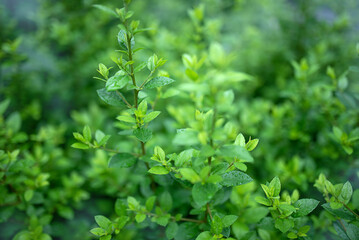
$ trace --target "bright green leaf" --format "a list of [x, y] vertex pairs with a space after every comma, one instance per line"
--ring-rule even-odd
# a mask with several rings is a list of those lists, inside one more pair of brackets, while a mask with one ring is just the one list
[[155, 166], [151, 168], [147, 171], [150, 173], [158, 175], [164, 175], [169, 173], [169, 172], [165, 167], [159, 166]]
[[136, 162], [136, 157], [128, 153], [120, 153], [113, 155], [110, 159], [108, 165], [109, 168], [128, 168], [133, 166]]
[[144, 88], [147, 89], [151, 89], [164, 86], [170, 84], [174, 82], [176, 80], [171, 79], [167, 77], [161, 76], [157, 77], [155, 77], [145, 84]]

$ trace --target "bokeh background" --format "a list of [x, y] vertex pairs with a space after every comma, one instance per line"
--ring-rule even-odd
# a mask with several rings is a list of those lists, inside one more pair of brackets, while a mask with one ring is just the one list
[[[182, 61], [182, 54], [206, 55], [218, 69], [229, 74], [234, 71], [244, 73], [251, 77], [230, 86], [236, 95], [225, 114], [234, 120], [227, 131], [239, 131], [248, 136], [260, 139], [260, 143], [253, 155], [257, 161], [247, 170], [259, 184], [278, 175], [287, 190], [299, 189], [302, 197], [322, 198], [312, 185], [321, 171], [335, 182], [351, 181], [354, 189], [359, 187], [358, 174], [358, 146], [355, 139], [359, 134], [359, 64], [357, 48], [359, 24], [359, 2], [355, 0], [332, 1], [328, 0], [156, 0], [133, 0], [134, 18], [141, 20], [141, 26], [152, 29], [140, 35], [135, 44], [145, 48], [137, 57], [146, 60], [153, 52], [168, 60], [164, 68], [176, 82], [174, 89], [187, 91], [185, 83], [193, 81], [186, 73], [186, 68]], [[112, 124], [119, 111], [102, 103], [95, 93], [103, 84], [94, 78], [99, 62], [111, 66], [111, 56], [116, 55], [118, 24], [116, 19], [94, 7], [95, 3], [114, 8], [122, 6], [121, 0], [0, 0], [0, 101], [9, 100], [9, 107], [1, 111], [0, 132], [0, 149], [8, 151], [21, 150], [19, 158], [33, 161], [21, 167], [28, 169], [13, 173], [13, 184], [22, 194], [31, 187], [36, 192], [28, 204], [8, 205], [17, 196], [6, 184], [0, 185], [0, 239], [12, 239], [18, 231], [38, 225], [55, 239], [91, 239], [90, 228], [94, 225], [93, 216], [99, 213], [110, 215], [115, 199], [142, 189], [141, 177], [126, 170], [116, 172], [107, 168], [107, 156], [101, 151], [89, 153], [71, 149], [73, 131], [80, 131], [84, 125], [112, 134], [111, 145], [117, 148], [127, 148], [122, 136], [117, 136], [118, 129]], [[170, 135], [173, 139], [175, 129], [185, 127], [193, 116], [187, 116], [189, 112], [200, 106], [200, 102], [190, 103], [180, 95], [158, 105], [165, 113], [154, 128], [159, 132], [156, 142], [166, 146]], [[332, 235], [326, 215], [318, 213], [313, 219], [315, 239], [330, 239]], [[160, 239], [156, 235], [144, 237], [134, 229], [129, 229], [125, 239]], [[247, 230], [246, 224], [238, 223], [237, 237]], [[167, 146], [167, 151], [179, 151], [183, 146]], [[342, 132], [335, 133], [334, 126]], [[202, 74], [209, 70], [202, 69]]]

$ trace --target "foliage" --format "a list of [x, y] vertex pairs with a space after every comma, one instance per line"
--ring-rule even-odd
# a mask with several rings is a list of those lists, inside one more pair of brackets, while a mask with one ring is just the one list
[[216, 0], [186, 1], [148, 1], [124, 0], [122, 9], [118, 1], [72, 1], [40, 1], [36, 7], [36, 15], [26, 9], [33, 4], [16, 6], [11, 12], [11, 0], [0, 5], [0, 239], [204, 239], [359, 239], [359, 194], [358, 189], [358, 138], [358, 63], [355, 51], [357, 21], [354, 10], [359, 8], [357, 1], [339, 3], [323, 0], [308, 1]]

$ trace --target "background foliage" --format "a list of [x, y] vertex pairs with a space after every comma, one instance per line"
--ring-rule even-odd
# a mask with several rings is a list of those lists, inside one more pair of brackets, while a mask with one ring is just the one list
[[[254, 181], [223, 192], [220, 200], [210, 202], [220, 218], [227, 214], [238, 216], [230, 228], [230, 236], [236, 239], [276, 239], [294, 237], [280, 230], [271, 209], [260, 204], [257, 197], [269, 197], [264, 186], [261, 190], [261, 183], [275, 186], [271, 197], [279, 196], [277, 178], [283, 194], [281, 200], [294, 204], [299, 199], [317, 199], [320, 205], [308, 216], [296, 221], [295, 237], [318, 239], [357, 239], [359, 228], [357, 216], [347, 212], [346, 206], [357, 214], [359, 206], [358, 156], [359, 122], [359, 67], [356, 46], [359, 20], [356, 15], [359, 5], [357, 1], [301, 0], [259, 0], [135, 1], [129, 7], [135, 13], [131, 18], [141, 20], [140, 27], [150, 29], [136, 36], [136, 47], [144, 47], [136, 56], [137, 62], [146, 61], [154, 53], [167, 61], [158, 74], [177, 80], [171, 85], [145, 92], [140, 98], [148, 97], [149, 105], [162, 113], [148, 126], [154, 135], [146, 144], [148, 161], [154, 153], [155, 146], [161, 146], [166, 154], [179, 153], [187, 149], [209, 152], [209, 138], [217, 145], [233, 143], [242, 132], [246, 142], [250, 139], [259, 139], [258, 146], [250, 153], [255, 160], [235, 165], [239, 170], [245, 171]], [[116, 200], [134, 196], [141, 205], [154, 193], [160, 206], [166, 212], [181, 213], [185, 216], [203, 214], [190, 209], [191, 193], [173, 178], [148, 174], [146, 167], [142, 162], [130, 168], [108, 168], [108, 162], [112, 154], [100, 149], [81, 151], [70, 147], [75, 141], [71, 132], [82, 132], [84, 126], [88, 126], [94, 137], [97, 129], [110, 136], [106, 148], [140, 153], [138, 142], [124, 133], [130, 127], [116, 119], [124, 110], [106, 104], [98, 98], [96, 90], [104, 87], [102, 82], [93, 78], [99, 63], [114, 67], [111, 57], [119, 57], [117, 37], [120, 20], [92, 5], [101, 4], [112, 9], [123, 7], [118, 1], [70, 0], [52, 1], [48, 0], [28, 1], [0, 0], [0, 239], [94, 239], [89, 230], [96, 226], [93, 216], [102, 215], [114, 220], [119, 211], [114, 210]], [[166, 229], [147, 220], [142, 223], [127, 225], [116, 239], [166, 239]], [[181, 223], [174, 239], [194, 239], [203, 231], [219, 231], [189, 223]], [[205, 122], [212, 109], [219, 119], [214, 128], [207, 127]], [[290, 218], [296, 214], [288, 207], [282, 214]], [[177, 129], [190, 129], [186, 135], [177, 134]], [[155, 182], [157, 190], [151, 189], [151, 181]], [[298, 226], [311, 226], [308, 232]], [[350, 182], [354, 191], [350, 192], [350, 188], [346, 181]], [[125, 94], [132, 102], [132, 94]]]

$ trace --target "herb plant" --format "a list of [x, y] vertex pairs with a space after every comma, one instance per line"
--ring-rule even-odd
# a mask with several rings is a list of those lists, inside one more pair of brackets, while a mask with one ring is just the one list
[[359, 7], [356, 1], [337, 2], [324, 0], [307, 1], [217, 0], [185, 1], [136, 0], [74, 1], [70, 0], [54, 1], [40, 0], [15, 5], [10, 1], [0, 2], [0, 239], [63, 239], [68, 240], [107, 239], [259, 239], [263, 240], [278, 239], [358, 239], [358, 178], [359, 101], [358, 64], [355, 46], [358, 21], [355, 12]]

